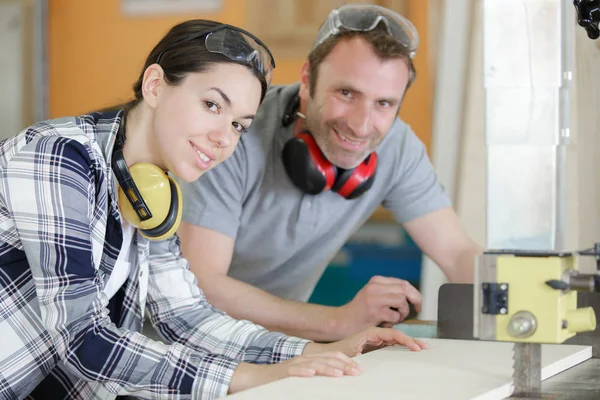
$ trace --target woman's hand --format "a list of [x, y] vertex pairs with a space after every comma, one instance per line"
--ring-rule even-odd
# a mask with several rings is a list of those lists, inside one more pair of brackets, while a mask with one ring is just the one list
[[310, 354], [304, 354], [281, 363], [273, 365], [285, 376], [309, 377], [318, 375], [323, 376], [337, 377], [345, 375], [356, 375], [360, 374], [361, 370], [358, 364], [344, 353], [337, 351], [326, 352]]
[[373, 327], [353, 335], [345, 339], [335, 342], [327, 344], [309, 343], [305, 349], [304, 354], [313, 354], [328, 351], [337, 351], [341, 352], [349, 357], [353, 357], [365, 353], [388, 346], [401, 345], [406, 347], [413, 351], [419, 351], [428, 348], [426, 344], [405, 334], [398, 330], [389, 328], [377, 328]]
[[358, 364], [349, 357], [343, 353], [338, 351], [331, 351], [327, 352], [316, 352], [312, 354], [304, 354], [285, 361], [280, 363], [268, 365], [259, 365], [243, 363], [239, 364], [233, 375], [229, 389], [229, 393], [233, 393], [268, 383], [288, 377], [303, 377], [322, 376], [337, 377], [345, 375], [357, 375], [362, 372]]
[[400, 345], [405, 346], [411, 350], [416, 351], [427, 348], [426, 344], [405, 334], [398, 330], [385, 328], [370, 328], [340, 341], [327, 344], [313, 343], [308, 343], [302, 355], [277, 364], [265, 365], [259, 365], [244, 363], [239, 364], [233, 375], [229, 389], [230, 394], [288, 377], [301, 377], [322, 376], [337, 377], [345, 375], [359, 375], [362, 371], [359, 366], [351, 357], [387, 346]]

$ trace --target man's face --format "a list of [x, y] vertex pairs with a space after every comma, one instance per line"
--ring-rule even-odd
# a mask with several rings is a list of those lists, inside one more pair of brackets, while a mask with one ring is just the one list
[[409, 69], [405, 60], [395, 58], [382, 61], [374, 52], [370, 44], [360, 37], [353, 37], [339, 42], [321, 63], [313, 97], [309, 93], [309, 81], [308, 63], [304, 65], [302, 74], [300, 96], [306, 103], [306, 126], [329, 161], [342, 168], [353, 168], [360, 164], [382, 141], [394, 121], [409, 80]]

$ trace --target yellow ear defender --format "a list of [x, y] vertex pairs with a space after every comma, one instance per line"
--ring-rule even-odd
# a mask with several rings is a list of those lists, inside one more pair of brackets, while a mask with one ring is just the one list
[[112, 160], [112, 168], [119, 183], [118, 200], [122, 216], [129, 223], [137, 228], [143, 236], [151, 240], [162, 240], [174, 235], [181, 221], [182, 213], [182, 196], [179, 186], [167, 173], [157, 166], [149, 163], [139, 163], [132, 165], [130, 169], [123, 157], [123, 147], [125, 140], [125, 117], [123, 117], [118, 133]]

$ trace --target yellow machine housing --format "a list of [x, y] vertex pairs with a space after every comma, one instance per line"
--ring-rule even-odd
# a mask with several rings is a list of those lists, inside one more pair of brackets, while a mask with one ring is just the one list
[[[507, 283], [507, 305], [506, 314], [499, 314], [495, 315], [496, 321], [495, 340], [515, 342], [548, 343], [562, 343], [579, 332], [592, 331], [596, 329], [596, 320], [594, 310], [590, 307], [577, 309], [577, 292], [572, 290], [556, 290], [545, 283], [550, 280], [563, 280], [566, 274], [575, 273], [578, 269], [576, 256], [552, 257], [537, 257], [506, 255], [501, 255], [496, 258], [496, 279], [498, 284]], [[527, 311], [535, 317], [535, 330], [529, 337], [519, 337], [509, 334], [509, 325], [516, 314], [523, 311]]]

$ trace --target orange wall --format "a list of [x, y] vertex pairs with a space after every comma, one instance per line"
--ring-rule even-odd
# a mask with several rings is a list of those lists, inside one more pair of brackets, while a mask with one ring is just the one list
[[[176, 23], [189, 18], [209, 18], [244, 27], [246, 0], [224, 0], [223, 10], [218, 13], [153, 17], [127, 17], [120, 10], [121, 0], [54, 0], [49, 2], [49, 113], [51, 117], [81, 113], [128, 100], [132, 94], [131, 87], [139, 75], [147, 54], [155, 43]], [[420, 34], [420, 47], [415, 60], [418, 78], [413, 87], [409, 90], [400, 113], [401, 117], [408, 122], [429, 148], [431, 131], [431, 87], [427, 62], [427, 0], [409, 0], [408, 16], [415, 24]], [[273, 83], [289, 83], [297, 81], [304, 58], [288, 59], [278, 59]]]
[[276, 67], [274, 71], [273, 78], [273, 84], [284, 84], [297, 82], [299, 78], [301, 68], [306, 59], [302, 57], [298, 58], [278, 58], [275, 55], [276, 61]]
[[408, 91], [403, 103], [400, 114], [403, 120], [410, 124], [415, 132], [424, 142], [430, 151], [432, 123], [432, 98], [433, 94], [429, 68], [428, 57], [429, 52], [428, 23], [428, 0], [409, 0], [409, 7], [408, 16], [415, 26], [419, 34], [420, 42], [414, 61], [417, 74], [417, 78], [414, 84]]
[[147, 54], [163, 35], [175, 24], [186, 19], [195, 18], [208, 18], [239, 25], [243, 23], [245, 0], [224, 0], [224, 6], [221, 12], [210, 14], [179, 15], [166, 17], [128, 17], [121, 12], [121, 0], [49, 0], [49, 112], [51, 117], [77, 114], [130, 99], [132, 92], [131, 88], [140, 73]]

